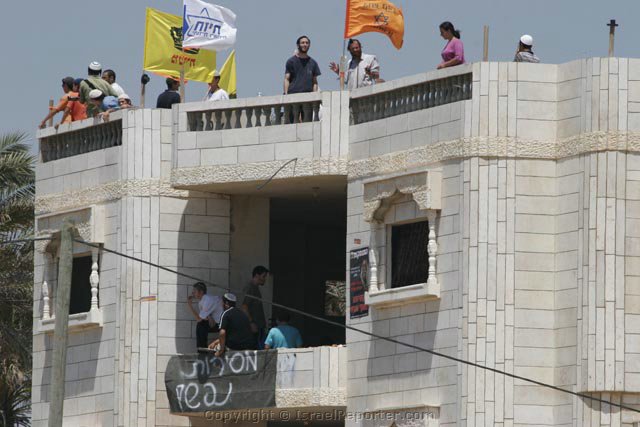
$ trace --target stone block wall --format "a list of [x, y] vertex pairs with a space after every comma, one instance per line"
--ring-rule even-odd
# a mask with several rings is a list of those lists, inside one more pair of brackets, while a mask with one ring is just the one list
[[[172, 162], [173, 112], [166, 110], [132, 110], [123, 115], [123, 145], [37, 165], [38, 186], [37, 215], [47, 215], [100, 206], [104, 206], [104, 246], [223, 286], [228, 287], [230, 211], [230, 198], [214, 194], [174, 190], [169, 183]], [[163, 373], [170, 355], [195, 350], [195, 321], [186, 306], [186, 298], [194, 281], [103, 251], [100, 260], [99, 306], [103, 316], [103, 327], [71, 333], [69, 337], [64, 425], [179, 425], [189, 422], [183, 418], [170, 416], [164, 388]], [[42, 311], [41, 285], [44, 277], [48, 277], [53, 294], [56, 274], [53, 259], [40, 253], [36, 255], [36, 271], [34, 299], [34, 424], [44, 424], [48, 415], [48, 384], [50, 380], [51, 336], [39, 332], [37, 327]], [[211, 288], [210, 293], [223, 292]], [[90, 174], [92, 181], [85, 181]]]

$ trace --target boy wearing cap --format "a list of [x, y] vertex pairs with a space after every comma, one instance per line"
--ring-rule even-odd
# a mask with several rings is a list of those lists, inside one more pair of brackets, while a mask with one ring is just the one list
[[173, 104], [181, 102], [181, 98], [179, 93], [177, 92], [180, 86], [180, 82], [176, 80], [169, 76], [166, 80], [167, 88], [164, 92], [159, 95], [157, 99], [156, 108], [171, 109]]
[[225, 310], [222, 315], [220, 321], [220, 325], [219, 338], [215, 340], [209, 345], [209, 349], [215, 350], [215, 356], [218, 357], [222, 356], [227, 348], [231, 350], [253, 350], [257, 349], [256, 342], [251, 331], [249, 319], [245, 313], [236, 307], [237, 297], [231, 293], [226, 293], [223, 297], [223, 306]]
[[540, 63], [540, 59], [532, 52], [532, 48], [533, 42], [532, 36], [526, 34], [520, 37], [518, 48], [514, 60], [516, 62]]
[[87, 105], [87, 113], [88, 117], [93, 117], [99, 112], [95, 104], [89, 102], [89, 93], [93, 90], [98, 89], [106, 96], [111, 96], [116, 97], [117, 95], [109, 83], [102, 79], [101, 76], [102, 67], [100, 63], [94, 61], [89, 64], [88, 69], [88, 78], [82, 81], [80, 85], [80, 102]]
[[118, 104], [118, 99], [114, 96], [106, 96], [102, 91], [98, 89], [94, 89], [89, 92], [89, 105], [93, 106], [94, 114], [95, 115], [102, 112], [106, 115], [110, 112], [119, 109]]
[[213, 77], [211, 82], [209, 84], [209, 91], [205, 97], [204, 101], [212, 101], [229, 100], [229, 96], [227, 92], [219, 86], [220, 78], [220, 73], [216, 70]]
[[134, 108], [132, 104], [132, 102], [129, 96], [125, 93], [124, 93], [118, 96], [118, 104], [120, 109]]

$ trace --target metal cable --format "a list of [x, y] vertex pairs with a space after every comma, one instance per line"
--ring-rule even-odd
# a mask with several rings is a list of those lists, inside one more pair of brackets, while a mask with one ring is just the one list
[[[483, 369], [491, 372], [551, 389], [586, 399], [635, 412], [640, 413], [640, 409], [633, 408], [622, 404], [618, 404], [586, 394], [573, 391], [518, 375], [510, 373], [451, 356], [432, 350], [411, 344], [406, 343], [389, 337], [386, 337], [362, 330], [349, 325], [333, 321], [287, 306], [250, 295], [246, 295], [246, 297], [289, 311], [326, 324], [346, 329], [379, 339], [403, 346], [477, 368]], [[207, 284], [229, 292], [230, 288], [222, 286], [206, 280], [170, 269], [166, 267], [106, 248], [97, 244], [93, 244], [78, 239], [74, 239], [76, 242], [130, 259], [184, 277]]]

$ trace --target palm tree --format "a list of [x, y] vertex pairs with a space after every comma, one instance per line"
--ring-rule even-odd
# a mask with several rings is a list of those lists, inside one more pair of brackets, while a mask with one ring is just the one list
[[2, 375], [0, 382], [0, 426], [18, 426], [22, 427], [30, 426], [31, 412], [31, 393], [30, 380], [21, 370], [18, 366], [8, 363], [3, 363], [0, 366], [0, 375]]
[[[14, 244], [0, 244], [0, 313], [0, 420], [4, 425], [29, 426], [30, 402], [30, 381], [31, 363], [33, 272], [33, 242]], [[0, 242], [33, 235], [35, 179], [33, 167], [34, 159], [26, 142], [24, 133], [15, 132], [0, 136]]]

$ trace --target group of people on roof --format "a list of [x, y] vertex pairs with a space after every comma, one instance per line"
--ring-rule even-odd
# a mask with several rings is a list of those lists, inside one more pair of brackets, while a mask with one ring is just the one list
[[46, 127], [49, 120], [59, 113], [63, 113], [60, 124], [98, 116], [102, 116], [107, 121], [109, 113], [120, 109], [133, 108], [131, 99], [116, 81], [116, 73], [110, 69], [102, 71], [102, 65], [95, 61], [89, 64], [87, 78], [80, 78], [66, 77], [62, 79], [62, 89], [64, 93], [57, 105], [50, 107], [50, 111], [40, 124], [40, 128]]
[[[131, 99], [117, 82], [114, 70], [102, 70], [101, 64], [94, 61], [88, 66], [88, 77], [75, 79], [71, 77], [62, 78], [63, 96], [57, 106], [51, 107], [47, 116], [42, 121], [39, 127], [44, 128], [49, 120], [59, 112], [63, 112], [61, 123], [66, 123], [100, 115], [107, 120], [110, 112], [120, 109], [133, 108]], [[311, 39], [304, 34], [296, 40], [296, 49], [293, 55], [286, 61], [283, 94], [313, 92], [319, 90], [318, 78], [321, 74], [319, 65], [309, 54]], [[345, 87], [350, 90], [385, 81], [380, 78], [380, 65], [375, 55], [363, 53], [362, 43], [356, 39], [350, 39], [347, 46], [352, 58], [346, 64], [345, 76]], [[464, 45], [460, 38], [460, 32], [451, 22], [445, 21], [439, 27], [441, 35], [447, 42], [441, 53], [442, 60], [436, 68], [440, 69], [465, 64]], [[158, 96], [156, 107], [170, 109], [173, 105], [182, 101], [179, 92], [180, 82], [170, 76], [166, 80], [167, 89]], [[539, 63], [540, 59], [533, 53], [533, 37], [526, 34], [520, 37], [514, 61], [519, 62]], [[209, 85], [209, 89], [203, 100], [208, 101], [229, 100], [229, 95], [220, 85], [220, 72], [215, 72]], [[328, 68], [339, 75], [339, 65], [331, 61]]]

